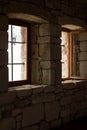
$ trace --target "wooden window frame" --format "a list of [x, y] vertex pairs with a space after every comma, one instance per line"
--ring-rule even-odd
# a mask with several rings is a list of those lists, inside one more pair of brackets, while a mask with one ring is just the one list
[[11, 24], [12, 25], [16, 25], [23, 26], [27, 27], [27, 70], [26, 75], [27, 73], [27, 79], [26, 80], [14, 81], [9, 81], [9, 87], [20, 86], [20, 85], [31, 84], [31, 28], [30, 24], [24, 21], [16, 19], [10, 19], [9, 22], [9, 26]]

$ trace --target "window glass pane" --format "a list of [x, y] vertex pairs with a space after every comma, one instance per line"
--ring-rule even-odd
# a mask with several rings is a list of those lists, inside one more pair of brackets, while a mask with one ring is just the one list
[[13, 81], [26, 80], [27, 76], [26, 78], [26, 68], [25, 64], [21, 65], [14, 65], [13, 68]]
[[13, 63], [25, 63], [26, 62], [27, 56], [26, 52], [27, 52], [26, 48], [26, 44], [20, 44], [16, 43], [14, 44], [13, 45]]
[[67, 78], [69, 75], [69, 60], [68, 62], [69, 58], [69, 36], [68, 32], [62, 32], [62, 39], [61, 37], [62, 40], [61, 45], [62, 59], [62, 78]]
[[27, 34], [27, 29], [28, 28], [24, 27], [13, 25], [12, 27], [13, 37], [13, 41], [16, 42], [26, 42], [27, 41], [27, 37], [26, 32]]

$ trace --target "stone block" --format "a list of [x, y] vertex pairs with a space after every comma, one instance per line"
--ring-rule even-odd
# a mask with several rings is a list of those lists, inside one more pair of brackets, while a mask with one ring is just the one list
[[61, 46], [58, 44], [51, 44], [51, 59], [53, 60], [57, 60], [57, 61], [61, 59]]
[[43, 77], [42, 78], [42, 83], [46, 85], [55, 85], [55, 70], [53, 69], [43, 69], [42, 72]]
[[61, 30], [59, 25], [55, 24], [41, 24], [39, 28], [39, 35], [42, 36], [50, 36], [59, 37]]
[[15, 126], [16, 128], [15, 123], [15, 119], [13, 118], [8, 118], [0, 120], [0, 129], [3, 130], [9, 130], [16, 129]]
[[36, 5], [42, 7], [40, 6], [44, 6], [44, 2], [40, 0], [34, 1], [36, 0], [32, 0], [32, 3]]
[[8, 55], [7, 51], [0, 50], [0, 66], [3, 65], [7, 65], [8, 63]]
[[22, 111], [21, 109], [15, 109], [13, 110], [12, 111], [12, 116], [14, 117], [20, 114]]
[[16, 97], [16, 92], [12, 91], [14, 92], [9, 92], [0, 94], [0, 105], [6, 104], [9, 103], [7, 104], [12, 103], [15, 101]]
[[39, 78], [40, 74], [39, 75], [40, 71], [40, 68], [38, 60], [32, 60], [31, 63], [31, 80], [32, 84], [39, 84], [39, 80], [40, 76]]
[[7, 91], [8, 87], [8, 68], [3, 66], [0, 66], [0, 91]]
[[80, 62], [80, 75], [81, 77], [85, 77], [86, 79], [87, 75], [87, 62], [83, 61], [84, 62]]
[[45, 88], [41, 85], [34, 85], [32, 86], [33, 94], [42, 93], [44, 89]]
[[40, 125], [40, 130], [49, 130], [50, 128], [49, 129], [49, 124], [46, 122], [41, 122]]
[[69, 117], [70, 113], [70, 110], [69, 109], [65, 109], [61, 111], [61, 117], [65, 117], [63, 118], [68, 117]]
[[38, 126], [34, 125], [36, 126], [26, 127], [20, 130], [38, 130], [39, 129]]
[[80, 43], [80, 48], [81, 52], [86, 51], [87, 51], [87, 41], [83, 41], [81, 42]]
[[0, 30], [7, 30], [8, 28], [8, 17], [3, 15], [0, 15]]
[[36, 59], [38, 58], [39, 51], [38, 50], [38, 44], [33, 44], [31, 47], [31, 58]]
[[[20, 90], [20, 87], [18, 91], [17, 89], [17, 97], [21, 99], [26, 97], [26, 98], [32, 95], [32, 91], [31, 87], [29, 88], [26, 89], [26, 87], [24, 90]], [[27, 86], [27, 85], [26, 84], [26, 86]]]
[[47, 122], [52, 121], [58, 119], [59, 114], [60, 110], [59, 105], [58, 107], [58, 102], [54, 101], [56, 102], [45, 103], [45, 113], [46, 121], [49, 121]]
[[54, 0], [46, 0], [46, 7], [49, 8], [54, 9], [58, 9], [56, 10], [60, 9], [60, 1], [58, 0], [52, 1]]
[[42, 61], [41, 60], [40, 65], [42, 69], [47, 69], [51, 68], [51, 62], [49, 61]]
[[0, 120], [2, 117], [2, 113], [0, 109]]
[[81, 32], [77, 35], [76, 40], [81, 41], [87, 41], [87, 32]]
[[55, 95], [52, 93], [42, 93], [38, 94], [34, 94], [32, 97], [32, 104], [35, 104], [47, 102], [51, 102], [55, 100]]
[[47, 87], [47, 84], [44, 88], [44, 93], [50, 93], [55, 91], [55, 86], [52, 86], [48, 85]]
[[51, 58], [50, 50], [51, 48], [50, 44], [42, 44], [40, 45], [39, 46], [39, 54], [42, 60], [50, 60]]
[[81, 52], [78, 54], [78, 58], [79, 62], [81, 61], [85, 61], [86, 60], [87, 62], [87, 52]]
[[34, 105], [30, 107], [24, 108], [23, 111], [23, 118], [22, 125], [23, 127], [35, 124], [35, 123], [39, 123], [42, 119], [43, 120], [44, 117], [43, 104], [37, 104], [39, 105]]
[[61, 41], [62, 40], [57, 37], [45, 36], [41, 36], [43, 37], [38, 37], [37, 39], [37, 43], [40, 44], [44, 44], [47, 43], [45, 44], [49, 43], [48, 44], [52, 43], [56, 43], [60, 45]]
[[60, 119], [56, 120], [55, 120], [50, 123], [51, 130], [52, 129], [53, 129], [57, 128], [62, 125], [62, 120]]
[[72, 98], [68, 96], [66, 97], [62, 97], [60, 100], [60, 105], [67, 105], [72, 103], [71, 99]]
[[7, 32], [3, 31], [0, 31], [0, 49], [5, 50], [7, 50], [8, 46], [8, 36]]
[[45, 36], [43, 37], [38, 37], [37, 42], [38, 44], [49, 43], [50, 43], [50, 36]]

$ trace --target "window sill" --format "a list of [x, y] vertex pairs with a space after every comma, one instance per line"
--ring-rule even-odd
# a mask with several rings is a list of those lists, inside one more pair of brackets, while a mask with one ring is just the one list
[[53, 92], [55, 89], [55, 87], [48, 85], [32, 85], [26, 84], [28, 85], [24, 85], [15, 87], [11, 87], [7, 90], [11, 92], [14, 91], [18, 92], [16, 93], [22, 92], [29, 93], [27, 92], [31, 93], [35, 93], [46, 92]]
[[61, 84], [64, 90], [65, 89], [70, 89], [81, 88], [79, 89], [87, 88], [87, 80], [82, 80], [74, 79], [70, 79], [68, 80], [62, 81], [62, 84]]
[[87, 80], [84, 80], [80, 79], [82, 80], [78, 79], [67, 79], [69, 80], [64, 80], [63, 79], [62, 84], [71, 83], [76, 83], [74, 84], [82, 82], [86, 82]]

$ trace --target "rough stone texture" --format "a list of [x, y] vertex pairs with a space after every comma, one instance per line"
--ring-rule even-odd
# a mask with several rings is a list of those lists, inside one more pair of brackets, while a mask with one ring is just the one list
[[7, 65], [8, 61], [8, 57], [7, 52], [2, 50], [2, 52], [0, 49], [0, 65]]
[[28, 107], [23, 109], [23, 123], [22, 121], [23, 127], [25, 126], [32, 125], [41, 121], [42, 120], [44, 115], [43, 114], [43, 105], [41, 104], [36, 105], [31, 107]]
[[51, 57], [50, 55], [50, 51], [51, 45], [49, 44], [41, 44], [43, 45], [39, 45], [39, 54], [41, 58], [41, 60], [48, 60], [49, 61]]
[[49, 130], [49, 124], [46, 122], [41, 122], [40, 126], [40, 130]]
[[0, 30], [7, 30], [8, 28], [8, 21], [9, 21], [7, 16], [3, 15], [0, 15], [0, 20], [1, 18], [0, 23]]
[[20, 130], [38, 130], [40, 128], [37, 126], [32, 126], [30, 127], [26, 127]]
[[[87, 115], [87, 85], [87, 81], [78, 82], [70, 83], [74, 81], [68, 81], [67, 83], [62, 82], [64, 83], [60, 86], [59, 84], [57, 87], [53, 86], [39, 85], [24, 85], [18, 88], [19, 87], [16, 87], [10, 88], [8, 93], [0, 94], [0, 124], [1, 122], [0, 128], [4, 130], [16, 129], [27, 130], [29, 129], [34, 130], [42, 130], [44, 129], [49, 130], [47, 129], [58, 127], [65, 123], [69, 122], [69, 121], [77, 119]], [[8, 123], [9, 121], [10, 123], [10, 124]]]
[[7, 37], [8, 39], [7, 34], [8, 36], [7, 32], [3, 31], [0, 31], [0, 49], [4, 49], [4, 50], [8, 48], [8, 44]]
[[20, 109], [14, 109], [12, 112], [12, 116], [14, 117], [20, 114], [21, 112], [22, 114], [22, 110]]
[[62, 123], [61, 119], [57, 119], [59, 120], [55, 120], [50, 123], [50, 126], [52, 129], [57, 128], [62, 125]]
[[32, 97], [32, 103], [35, 104], [43, 102], [51, 102], [55, 100], [55, 95], [51, 93], [46, 93], [48, 94], [42, 93], [40, 94], [34, 94]]
[[40, 71], [38, 60], [33, 60], [30, 62], [32, 62], [31, 75], [31, 80], [32, 84], [40, 84], [40, 80], [39, 82], [40, 79], [40, 75], [41, 77], [40, 73], [41, 69]]
[[58, 109], [60, 109], [58, 105], [58, 102], [53, 102], [49, 103], [46, 103], [45, 106], [46, 120], [47, 121], [51, 121], [57, 119], [58, 119], [59, 113], [60, 110]]
[[2, 91], [3, 92], [8, 90], [8, 68], [4, 66], [0, 66], [0, 91]]
[[0, 129], [3, 130], [11, 130], [15, 128], [15, 119], [13, 118], [7, 118], [9, 119], [4, 119], [0, 120]]
[[50, 0], [46, 0], [46, 5], [47, 7], [52, 9], [53, 8], [58, 10], [59, 8], [60, 10], [60, 1], [54, 0], [56, 1]]
[[[42, 24], [39, 28], [39, 35], [42, 36], [51, 36], [58, 37], [61, 30], [59, 25], [51, 24]], [[59, 32], [59, 30], [60, 30], [60, 31]]]
[[16, 98], [16, 93], [14, 92], [7, 92], [9, 93], [4, 93], [0, 94], [0, 105], [4, 104], [8, 104], [14, 102]]
[[[36, 85], [32, 86], [23, 86], [11, 88], [5, 93], [0, 93], [0, 129], [3, 130], [40, 130], [54, 128], [59, 126], [65, 123], [82, 117], [87, 116], [87, 81], [80, 81], [80, 82], [69, 80], [71, 81], [64, 81], [61, 85], [61, 49], [60, 45], [61, 41], [60, 36], [61, 38], [61, 25], [68, 24], [73, 24], [81, 26], [87, 29], [87, 3], [85, 0], [85, 4], [79, 3], [79, 0], [71, 1], [73, 0], [61, 0], [63, 1], [58, 0], [52, 1], [54, 0], [36, 0], [38, 1], [32, 0], [1, 0], [0, 7], [0, 13], [4, 15], [0, 15], [0, 53], [2, 50], [7, 51], [8, 46], [7, 41], [8, 16], [10, 17], [24, 20], [31, 24], [31, 79], [31, 83], [40, 84], [40, 86]], [[0, 66], [0, 89], [4, 89], [7, 90], [8, 80], [8, 74], [6, 66]], [[87, 36], [85, 35], [80, 37], [81, 44], [80, 49], [82, 51], [86, 51], [87, 45], [81, 43], [83, 39], [87, 40]], [[4, 60], [0, 64], [4, 64]], [[5, 54], [0, 54], [1, 57]], [[44, 84], [48, 84], [47, 86], [42, 85]], [[87, 65], [85, 65], [85, 69], [86, 67]]]

